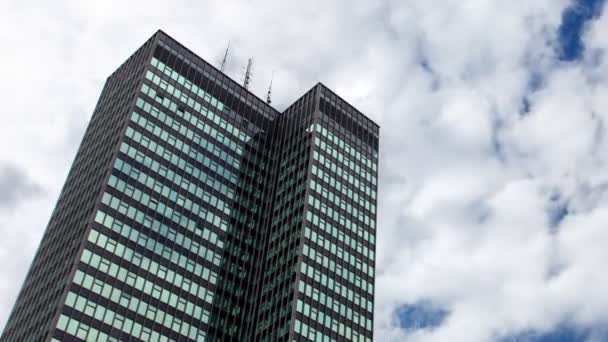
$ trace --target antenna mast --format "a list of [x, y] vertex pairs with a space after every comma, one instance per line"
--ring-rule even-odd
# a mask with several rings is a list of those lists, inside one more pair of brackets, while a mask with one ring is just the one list
[[249, 86], [251, 81], [253, 65], [253, 58], [249, 58], [248, 61], [247, 67], [243, 83], [243, 85], [245, 89], [249, 89]]
[[273, 70], [271, 77], [270, 83], [267, 94], [267, 98], [266, 100], [267, 104], [271, 104], [272, 86], [274, 74], [274, 72]]
[[228, 41], [228, 44], [223, 57], [220, 68], [220, 71], [224, 72], [226, 65], [227, 60], [229, 52], [230, 45], [230, 41]]

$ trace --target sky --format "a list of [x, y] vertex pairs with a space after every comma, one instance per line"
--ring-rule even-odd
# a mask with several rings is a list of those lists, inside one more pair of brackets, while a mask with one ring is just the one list
[[217, 65], [229, 40], [231, 49], [226, 73], [240, 81], [249, 56], [255, 59], [252, 91], [263, 98], [273, 74], [273, 104], [280, 111], [317, 82], [321, 81], [381, 125], [375, 324], [375, 340], [419, 342], [452, 341], [485, 342], [608, 341], [608, 274], [602, 269], [608, 262], [608, 50], [608, 25], [603, 0], [399, 0], [221, 1], [72, 1], [0, 0], [0, 109], [0, 277], [0, 330], [4, 325], [49, 218], [106, 77], [158, 29], [162, 29], [207, 60]]

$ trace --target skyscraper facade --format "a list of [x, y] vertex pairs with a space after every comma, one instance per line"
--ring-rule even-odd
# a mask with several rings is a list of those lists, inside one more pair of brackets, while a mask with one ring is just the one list
[[373, 336], [373, 311], [379, 126], [319, 82], [281, 114], [160, 30], [108, 78], [39, 247], [0, 340], [17, 341], [371, 341]]

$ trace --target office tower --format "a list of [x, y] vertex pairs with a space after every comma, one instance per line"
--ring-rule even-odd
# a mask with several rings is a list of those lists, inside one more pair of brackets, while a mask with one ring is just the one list
[[282, 114], [159, 30], [108, 78], [28, 274], [0, 340], [5, 341], [333, 341], [372, 341], [373, 315], [377, 176], [379, 127], [319, 82]]

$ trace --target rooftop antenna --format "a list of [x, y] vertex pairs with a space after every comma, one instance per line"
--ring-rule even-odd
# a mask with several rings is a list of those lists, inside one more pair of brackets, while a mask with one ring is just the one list
[[253, 71], [252, 72], [253, 66], [253, 58], [249, 58], [243, 83], [243, 85], [245, 89], [249, 89], [249, 86], [250, 84]]
[[267, 94], [267, 98], [266, 100], [267, 104], [271, 104], [272, 86], [274, 74], [274, 72], [273, 70], [271, 77], [270, 83]]
[[220, 71], [224, 72], [226, 65], [227, 60], [229, 52], [230, 45], [230, 41], [228, 41], [228, 44], [226, 48], [225, 53], [222, 60], [220, 68]]

